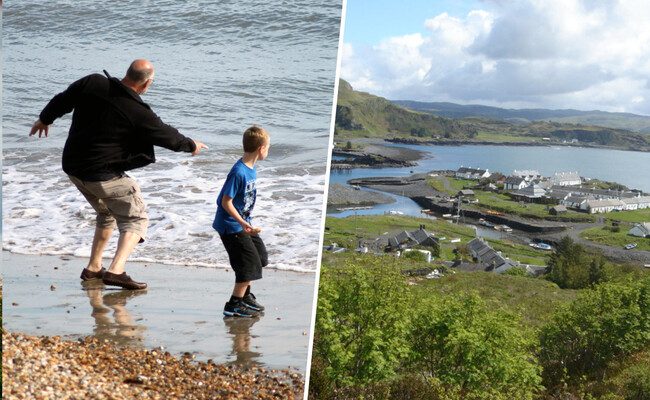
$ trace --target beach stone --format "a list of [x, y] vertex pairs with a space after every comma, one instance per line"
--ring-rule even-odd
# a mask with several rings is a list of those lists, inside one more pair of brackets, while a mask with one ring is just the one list
[[72, 341], [63, 340], [59, 337], [36, 337], [3, 331], [3, 396], [8, 399], [116, 399], [197, 399], [301, 399], [303, 395], [304, 377], [292, 370], [267, 370], [256, 366], [245, 368], [215, 364], [211, 362], [197, 362], [190, 356], [174, 356], [166, 352], [160, 355], [159, 351], [122, 347], [90, 337]]

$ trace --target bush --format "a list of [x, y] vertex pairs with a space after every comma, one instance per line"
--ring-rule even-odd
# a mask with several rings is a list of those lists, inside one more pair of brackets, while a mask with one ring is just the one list
[[[406, 338], [410, 316], [408, 309], [410, 304], [408, 287], [392, 257], [367, 257], [355, 259], [342, 269], [321, 268], [321, 273], [316, 322], [316, 329], [318, 340], [314, 342], [314, 353], [326, 361], [325, 372], [335, 385], [347, 385], [377, 381], [394, 375], [402, 360], [407, 356], [409, 348]], [[366, 264], [360, 267], [356, 261]]]
[[494, 311], [475, 295], [458, 294], [423, 302], [414, 320], [411, 334], [412, 352], [411, 369], [451, 387], [456, 388], [464, 393], [463, 399], [532, 399], [540, 387], [541, 379], [540, 375], [541, 371], [532, 355], [534, 342], [522, 329], [518, 319], [512, 315], [503, 311]]
[[564, 382], [575, 383], [585, 376], [602, 374], [608, 362], [636, 351], [650, 343], [650, 277], [636, 282], [603, 284], [581, 294], [573, 303], [557, 312], [550, 323], [542, 329], [540, 336], [541, 351], [540, 360], [544, 368], [543, 378], [547, 387], [556, 387]]

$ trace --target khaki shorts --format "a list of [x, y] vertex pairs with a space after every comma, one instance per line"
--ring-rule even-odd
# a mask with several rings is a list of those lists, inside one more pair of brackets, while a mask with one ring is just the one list
[[146, 206], [142, 198], [140, 188], [136, 181], [125, 174], [124, 176], [105, 181], [84, 181], [69, 175], [70, 179], [84, 196], [97, 213], [96, 224], [97, 228], [113, 228], [117, 226], [120, 232], [130, 232], [138, 234], [141, 238], [140, 242], [144, 241], [147, 232], [148, 222], [148, 216], [146, 212]]

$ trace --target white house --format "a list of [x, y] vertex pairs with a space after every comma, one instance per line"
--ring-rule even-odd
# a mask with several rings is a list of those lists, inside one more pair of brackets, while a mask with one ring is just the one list
[[514, 170], [512, 174], [512, 176], [519, 177], [524, 179], [529, 182], [533, 180], [537, 180], [542, 178], [542, 176], [540, 172], [536, 170]]
[[546, 190], [545, 190], [537, 184], [530, 184], [530, 185], [525, 187], [525, 188], [519, 190], [514, 193], [515, 195], [522, 196], [529, 198], [539, 198], [543, 197], [546, 193]]
[[564, 186], [577, 185], [581, 185], [581, 179], [578, 172], [556, 172], [550, 179], [553, 185]]
[[518, 190], [522, 189], [528, 185], [528, 183], [525, 178], [521, 177], [514, 176], [511, 176], [507, 177], [504, 183], [504, 189], [507, 190]]
[[626, 205], [623, 201], [616, 199], [607, 199], [603, 200], [590, 200], [586, 201], [585, 206], [588, 213], [603, 213], [610, 212], [616, 210], [624, 210]]
[[487, 178], [492, 174], [486, 169], [481, 169], [464, 167], [460, 167], [455, 173], [456, 178], [471, 179], [478, 180], [483, 178]]
[[628, 232], [629, 235], [631, 235], [639, 237], [650, 237], [650, 222], [644, 222], [646, 223], [641, 223], [637, 224], [631, 229]]

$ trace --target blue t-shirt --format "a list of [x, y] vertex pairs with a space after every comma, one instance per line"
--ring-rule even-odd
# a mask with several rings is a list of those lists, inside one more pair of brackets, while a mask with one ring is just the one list
[[231, 234], [243, 231], [241, 225], [223, 208], [222, 203], [223, 196], [226, 195], [233, 199], [233, 204], [238, 213], [245, 220], [250, 223], [252, 218], [251, 213], [256, 200], [256, 169], [248, 167], [241, 159], [234, 164], [229, 173], [217, 199], [217, 209], [213, 224], [213, 228], [221, 234]]

